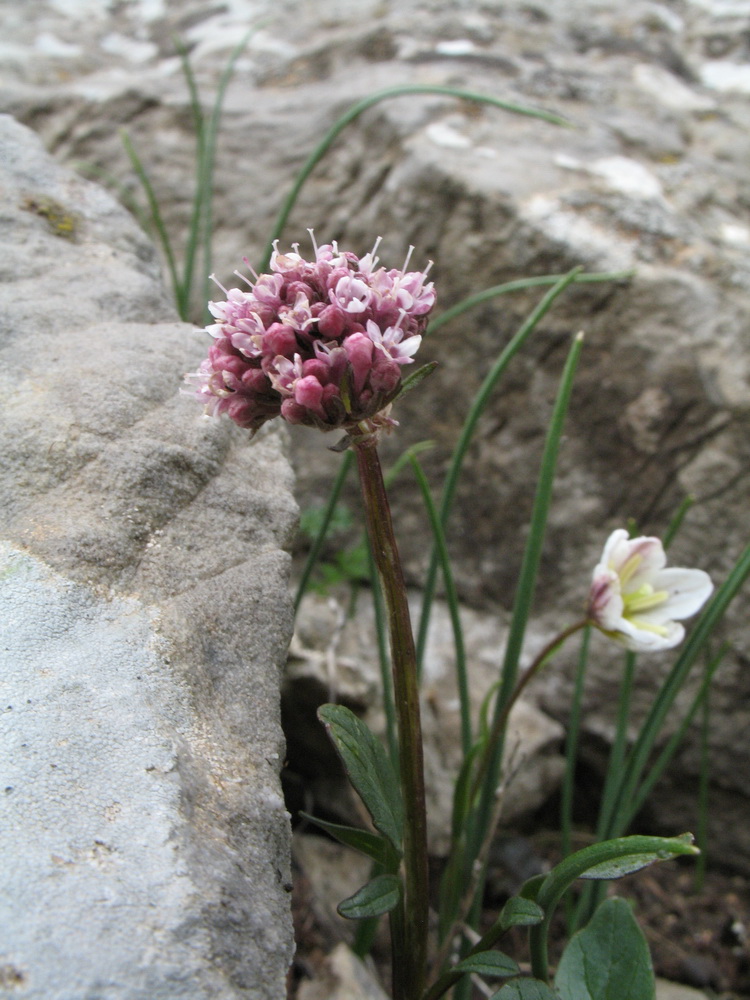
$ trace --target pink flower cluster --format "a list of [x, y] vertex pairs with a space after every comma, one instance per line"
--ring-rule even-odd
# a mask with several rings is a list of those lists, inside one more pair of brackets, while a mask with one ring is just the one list
[[249, 289], [225, 289], [226, 301], [208, 303], [216, 323], [206, 329], [215, 339], [197, 373], [187, 376], [210, 415], [224, 413], [241, 426], [253, 431], [278, 414], [291, 423], [314, 426], [324, 430], [361, 428], [365, 430], [393, 423], [387, 409], [402, 385], [402, 366], [412, 362], [435, 299], [432, 282], [426, 283], [427, 272], [407, 271], [409, 256], [401, 271], [378, 268], [377, 241], [371, 252], [360, 258], [352, 253], [339, 251], [336, 244], [317, 246], [313, 238], [314, 262], [301, 258], [297, 243], [289, 254], [280, 253], [275, 243], [269, 273], [246, 280]]

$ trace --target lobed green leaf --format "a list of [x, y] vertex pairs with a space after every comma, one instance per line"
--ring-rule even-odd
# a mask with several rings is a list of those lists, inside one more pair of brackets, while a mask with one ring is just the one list
[[338, 824], [323, 820], [300, 810], [299, 815], [320, 827], [343, 844], [352, 848], [369, 857], [388, 871], [395, 872], [399, 866], [400, 855], [386, 838], [366, 830]]
[[371, 815], [374, 825], [391, 843], [400, 853], [403, 839], [403, 808], [398, 780], [385, 748], [364, 723], [350, 710], [344, 706], [329, 704], [319, 707], [318, 716], [326, 727], [354, 787]]
[[514, 980], [504, 986], [489, 999], [491, 1000], [559, 1000], [558, 996], [549, 986], [537, 979], [525, 978]]
[[505, 903], [500, 915], [500, 923], [504, 930], [514, 926], [531, 926], [541, 922], [544, 917], [544, 912], [540, 906], [531, 899], [520, 896], [514, 896]]
[[520, 970], [517, 964], [513, 959], [499, 951], [493, 949], [471, 955], [459, 962], [452, 971], [457, 972], [476, 974], [486, 977], [503, 978], [518, 975]]
[[401, 895], [401, 881], [399, 877], [393, 874], [384, 874], [377, 876], [350, 897], [340, 903], [337, 909], [340, 915], [348, 919], [359, 920], [379, 916], [391, 911], [398, 905]]
[[555, 986], [561, 1000], [655, 1000], [655, 983], [648, 946], [629, 904], [624, 899], [612, 898], [607, 900], [598, 908], [589, 924], [572, 938], [562, 956], [555, 979]]

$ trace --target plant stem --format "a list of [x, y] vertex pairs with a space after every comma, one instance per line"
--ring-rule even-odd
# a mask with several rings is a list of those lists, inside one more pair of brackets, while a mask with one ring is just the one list
[[472, 791], [472, 802], [477, 795], [487, 773], [492, 759], [503, 736], [511, 710], [526, 687], [548, 660], [564, 643], [572, 635], [589, 625], [588, 619], [584, 618], [569, 626], [547, 643], [524, 673], [494, 720], [474, 781]]
[[423, 992], [427, 957], [428, 881], [425, 792], [416, 656], [404, 578], [397, 546], [375, 438], [371, 435], [360, 439], [353, 445], [357, 458], [367, 529], [388, 612], [394, 689], [398, 728], [400, 774], [405, 816], [404, 834], [405, 912], [402, 954], [406, 957], [402, 968], [393, 968], [394, 1000], [419, 1000]]

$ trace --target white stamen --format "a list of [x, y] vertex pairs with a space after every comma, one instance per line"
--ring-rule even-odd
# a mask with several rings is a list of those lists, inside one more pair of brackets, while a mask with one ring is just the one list
[[311, 227], [306, 231], [308, 231], [313, 247], [316, 259], [318, 255], [318, 248], [316, 240], [315, 241], [314, 231]]
[[238, 270], [234, 270], [233, 274], [248, 285], [251, 289], [254, 287], [254, 283], [246, 276]]
[[409, 249], [402, 268], [402, 272], [406, 273], [412, 254], [415, 248], [413, 245], [409, 245]]
[[214, 273], [209, 275], [209, 280], [213, 281], [222, 291], [228, 297], [228, 291], [219, 281]]
[[251, 273], [256, 281], [258, 280], [259, 276], [247, 257], [243, 257], [243, 261], [248, 269]]
[[377, 251], [382, 240], [382, 236], [378, 236], [370, 252], [372, 263], [373, 269], [378, 262]]

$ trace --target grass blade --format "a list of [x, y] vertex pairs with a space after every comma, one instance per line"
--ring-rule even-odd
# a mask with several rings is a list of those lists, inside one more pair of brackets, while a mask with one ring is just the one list
[[493, 106], [511, 112], [543, 120], [558, 125], [567, 125], [566, 120], [554, 114], [509, 102], [487, 95], [452, 87], [433, 85], [400, 85], [379, 91], [355, 103], [337, 120], [310, 154], [300, 170], [294, 183], [282, 206], [265, 250], [260, 269], [261, 273], [267, 269], [273, 247], [273, 242], [280, 237], [301, 190], [308, 177], [342, 131], [368, 109], [383, 101], [403, 96], [416, 95], [440, 95]]
[[[516, 592], [510, 628], [501, 675], [501, 684], [495, 706], [495, 718], [501, 714], [516, 685], [521, 651], [534, 594], [554, 482], [555, 472], [563, 428], [571, 397], [573, 382], [583, 344], [583, 333], [575, 336], [566, 361], [545, 442], [528, 535]], [[498, 781], [504, 744], [501, 738], [488, 765], [480, 808], [477, 841], [481, 843], [485, 833], [487, 821], [492, 814], [492, 806]]]
[[[558, 279], [501, 352], [482, 384], [474, 400], [453, 453], [444, 486], [439, 509], [440, 520], [444, 530], [447, 524], [464, 459], [478, 422], [498, 381], [504, 373], [513, 358], [558, 297], [574, 280], [580, 269], [577, 268]], [[424, 588], [424, 595], [417, 639], [417, 660], [420, 667], [423, 659], [432, 601], [434, 597], [437, 578], [438, 560], [437, 552], [433, 547]]]
[[[558, 274], [518, 279], [488, 288], [465, 298], [430, 321], [425, 332], [425, 336], [432, 334], [439, 328], [471, 309], [504, 294], [539, 287], [555, 286], [562, 276]], [[594, 284], [628, 279], [633, 275], [633, 271], [578, 273], [573, 280], [577, 284]]]
[[147, 173], [133, 145], [127, 132], [123, 129], [120, 133], [124, 148], [143, 190], [147, 200], [151, 217], [151, 222], [154, 227], [165, 256], [172, 284], [174, 297], [181, 320], [187, 320], [187, 316], [183, 306], [183, 291], [178, 275], [171, 242], [164, 223], [157, 198]]
[[455, 650], [455, 662], [460, 708], [462, 750], [465, 759], [472, 749], [472, 733], [469, 689], [464, 640], [459, 608], [458, 598], [443, 529], [427, 478], [416, 456], [411, 455], [411, 464], [423, 497], [444, 581], [446, 597], [452, 624]]
[[296, 612], [307, 589], [311, 575], [314, 569], [326, 538], [329, 526], [341, 492], [352, 466], [354, 457], [352, 451], [347, 451], [341, 463], [324, 510], [319, 529], [308, 554], [297, 589], [294, 606]]
[[681, 653], [661, 688], [642, 727], [627, 762], [617, 807], [605, 835], [612, 836], [611, 831], [623, 829], [629, 819], [631, 805], [648, 762], [649, 757], [664, 723], [667, 714], [679, 692], [682, 688], [695, 661], [714, 631], [729, 605], [750, 575], [750, 544], [739, 558], [725, 583], [717, 590], [690, 633]]

